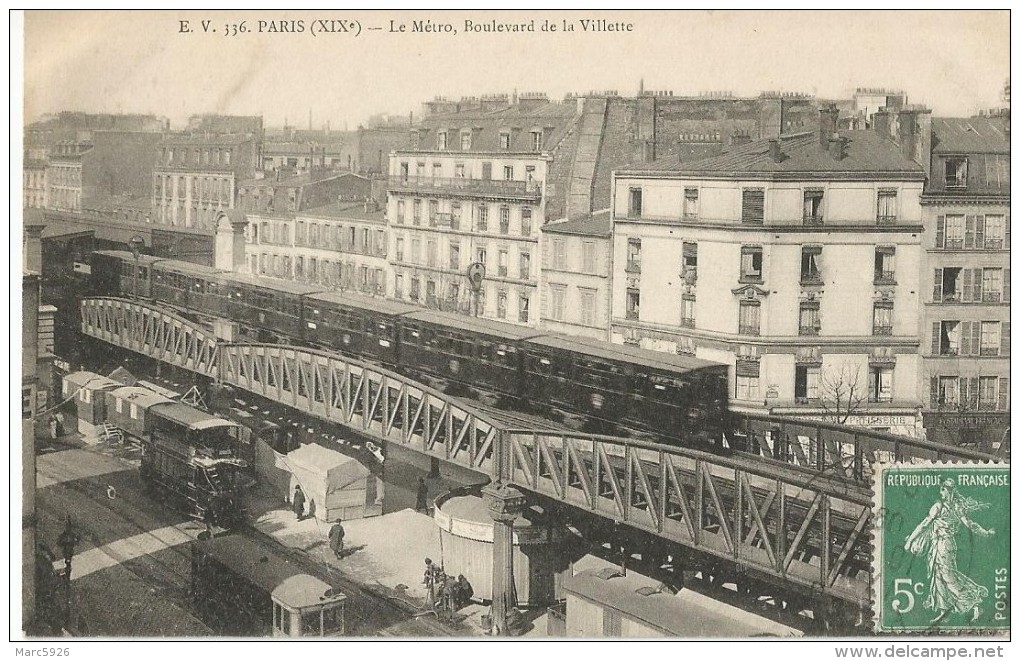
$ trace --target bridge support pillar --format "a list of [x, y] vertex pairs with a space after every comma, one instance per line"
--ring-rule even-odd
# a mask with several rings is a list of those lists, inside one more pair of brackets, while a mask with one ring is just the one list
[[493, 520], [493, 545], [492, 604], [490, 612], [492, 630], [495, 635], [513, 635], [516, 624], [513, 620], [517, 601], [513, 568], [513, 528], [514, 522], [525, 507], [526, 501], [522, 493], [513, 487], [500, 483], [493, 483], [482, 489], [483, 496], [486, 502], [489, 514]]

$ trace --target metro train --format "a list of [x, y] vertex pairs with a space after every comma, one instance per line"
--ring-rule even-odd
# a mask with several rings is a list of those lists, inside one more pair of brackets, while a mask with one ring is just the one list
[[664, 443], [715, 449], [722, 448], [721, 438], [733, 429], [728, 408], [727, 366], [707, 360], [554, 333], [543, 330], [428, 309], [397, 300], [368, 297], [315, 284], [271, 279], [222, 271], [206, 266], [120, 251], [98, 251], [92, 254], [92, 294], [104, 296], [138, 297], [179, 308], [184, 312], [234, 320], [258, 341], [283, 342], [335, 351], [379, 364], [430, 384], [436, 380], [457, 385], [455, 394], [486, 392], [513, 406], [541, 412], [553, 408], [582, 419], [647, 431]]

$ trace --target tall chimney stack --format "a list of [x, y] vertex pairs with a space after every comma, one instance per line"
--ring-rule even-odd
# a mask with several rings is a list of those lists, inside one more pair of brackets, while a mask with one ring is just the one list
[[882, 137], [892, 139], [891, 130], [891, 125], [892, 115], [884, 106], [873, 114], [872, 118], [873, 128], [876, 133]]
[[769, 155], [771, 160], [775, 163], [780, 163], [782, 160], [781, 144], [779, 139], [769, 139]]
[[839, 112], [835, 104], [831, 104], [819, 110], [819, 143], [822, 147], [827, 149], [830, 137], [836, 131], [838, 115]]

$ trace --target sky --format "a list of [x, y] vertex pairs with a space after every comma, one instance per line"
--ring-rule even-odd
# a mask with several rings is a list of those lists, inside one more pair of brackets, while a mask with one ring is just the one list
[[[269, 127], [288, 123], [306, 128], [311, 110], [313, 127], [354, 128], [375, 113], [418, 114], [422, 102], [438, 95], [455, 98], [493, 93], [545, 92], [555, 100], [570, 92], [613, 89], [624, 95], [635, 95], [642, 79], [646, 88], [688, 94], [718, 89], [751, 96], [765, 90], [804, 92], [827, 98], [848, 98], [855, 87], [887, 87], [905, 90], [911, 102], [928, 104], [937, 116], [969, 115], [1001, 104], [1000, 91], [1009, 74], [1009, 12], [862, 11], [844, 12], [755, 12], [435, 11], [320, 11], [301, 12], [167, 11], [137, 12], [27, 12], [25, 20], [25, 116], [28, 121], [59, 110], [150, 113], [169, 118], [175, 128], [197, 113], [262, 114]], [[465, 33], [465, 21], [485, 24], [533, 22], [535, 33]], [[357, 21], [361, 33], [321, 33], [317, 20]], [[583, 31], [582, 18], [632, 24], [632, 31]], [[413, 20], [450, 24], [457, 34], [414, 32]], [[281, 21], [302, 21], [303, 32], [270, 32]], [[229, 35], [242, 20], [247, 32]], [[545, 21], [560, 28], [554, 32], [541, 30]], [[187, 21], [191, 32], [181, 32], [181, 20]], [[564, 33], [564, 23], [576, 29]]]

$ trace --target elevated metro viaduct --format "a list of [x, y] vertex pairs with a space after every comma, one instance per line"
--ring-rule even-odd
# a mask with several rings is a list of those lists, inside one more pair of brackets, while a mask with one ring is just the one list
[[871, 588], [870, 528], [873, 523], [870, 462], [877, 460], [944, 460], [986, 461], [992, 458], [978, 452], [860, 429], [773, 417], [745, 417], [732, 445], [737, 451], [727, 457], [644, 441], [544, 428], [524, 428], [482, 406], [446, 394], [378, 366], [335, 353], [275, 344], [222, 343], [209, 329], [170, 310], [139, 300], [99, 297], [81, 301], [81, 331], [85, 335], [287, 405], [327, 421], [340, 424], [385, 444], [395, 443], [419, 453], [488, 475], [490, 483], [483, 491], [494, 523], [492, 619], [500, 631], [507, 631], [507, 617], [514, 605], [511, 563], [513, 521], [525, 506], [526, 493], [582, 510], [622, 526], [644, 531], [683, 551], [729, 564], [737, 573], [770, 583], [786, 593], [799, 595], [819, 614], [855, 612], [867, 622]]

